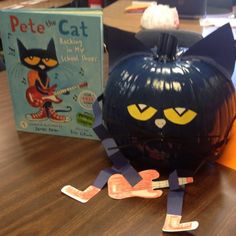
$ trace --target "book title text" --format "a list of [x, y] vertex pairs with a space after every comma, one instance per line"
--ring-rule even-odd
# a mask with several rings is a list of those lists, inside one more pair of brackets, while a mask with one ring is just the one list
[[[48, 26], [49, 28], [52, 24], [50, 26], [46, 23], [42, 23], [38, 24], [34, 23], [32, 19], [30, 17], [27, 22], [21, 22], [18, 17], [14, 15], [10, 15], [10, 23], [12, 32], [16, 32], [18, 30], [23, 33], [27, 32], [31, 32], [35, 34], [43, 34]], [[68, 35], [68, 36], [81, 37], [88, 37], [88, 33], [87, 30], [88, 28], [84, 22], [82, 21], [77, 25], [70, 25], [70, 24], [67, 19], [63, 19], [61, 20], [60, 20], [58, 25], [58, 29], [61, 34], [65, 36]]]

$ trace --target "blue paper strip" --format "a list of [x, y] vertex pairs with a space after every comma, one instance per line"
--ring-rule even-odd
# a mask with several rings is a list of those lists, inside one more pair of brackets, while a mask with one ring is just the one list
[[170, 190], [178, 190], [182, 187], [179, 186], [178, 177], [177, 171], [176, 170], [174, 171], [170, 174], [168, 179], [169, 183], [169, 186]]
[[167, 214], [178, 215], [182, 215], [182, 211], [184, 194], [184, 189], [179, 185], [178, 180], [178, 175], [176, 170], [170, 174], [168, 180], [170, 189], [168, 193], [167, 204]]
[[114, 174], [118, 172], [116, 171], [115, 170], [111, 168], [107, 168], [107, 169], [102, 170], [97, 177], [94, 182], [93, 185], [94, 186], [101, 189], [105, 186], [108, 181], [109, 177]]
[[[102, 111], [99, 102], [103, 99], [102, 95], [97, 98], [93, 105], [93, 110], [95, 118], [95, 121], [93, 127], [94, 132], [95, 132], [102, 142], [102, 144], [109, 158], [113, 164], [112, 171], [116, 171], [113, 173], [120, 173], [126, 178], [129, 183], [133, 186], [139, 182], [142, 178], [136, 170], [131, 166], [129, 162], [123, 155], [120, 151], [115, 141], [110, 135], [103, 123], [102, 115]], [[101, 171], [94, 184], [97, 184], [94, 186], [101, 186], [103, 187], [106, 183], [103, 182], [107, 181], [109, 177], [110, 169], [108, 170]]]
[[184, 190], [180, 190], [174, 191], [170, 190], [168, 193], [167, 204], [167, 214], [177, 215], [181, 216], [182, 214], [183, 202], [184, 194]]

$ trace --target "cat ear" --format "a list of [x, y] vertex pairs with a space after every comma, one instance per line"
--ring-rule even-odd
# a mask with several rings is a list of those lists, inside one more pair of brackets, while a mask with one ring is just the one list
[[50, 55], [55, 57], [56, 59], [56, 50], [53, 38], [49, 41], [47, 48], [47, 51], [50, 52]]
[[124, 57], [132, 53], [141, 52], [146, 51], [150, 53], [150, 50], [145, 47], [139, 40], [135, 38], [135, 33], [130, 32], [104, 25], [104, 42], [108, 51], [109, 57], [109, 63], [110, 71], [114, 65]]
[[234, 43], [234, 39], [230, 24], [225, 24], [225, 25], [219, 28], [212, 33], [195, 44], [186, 51], [182, 56], [195, 56], [204, 57], [212, 59], [231, 77], [233, 73], [234, 69], [235, 62], [236, 56], [236, 51]]
[[27, 50], [21, 41], [17, 38], [17, 41], [18, 49], [20, 53], [20, 55], [24, 55]]
[[19, 56], [21, 63], [25, 64], [24, 63], [24, 59], [27, 55], [27, 49], [19, 39], [17, 37], [17, 43], [19, 52]]
[[55, 46], [53, 38], [51, 38], [48, 44], [47, 49], [47, 50], [51, 50], [49, 49], [53, 48], [55, 49]]

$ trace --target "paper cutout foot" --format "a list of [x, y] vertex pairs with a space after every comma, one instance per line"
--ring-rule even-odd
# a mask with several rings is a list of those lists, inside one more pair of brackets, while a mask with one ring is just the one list
[[180, 223], [182, 216], [178, 215], [174, 215], [168, 214], [167, 213], [164, 225], [162, 229], [162, 231], [167, 232], [176, 232], [189, 231], [194, 230], [198, 228], [199, 224], [197, 221], [186, 222], [184, 223]]
[[82, 203], [86, 203], [87, 202], [99, 192], [102, 190], [96, 187], [91, 185], [83, 191], [81, 191], [70, 185], [65, 185], [61, 190], [61, 192], [70, 197]]

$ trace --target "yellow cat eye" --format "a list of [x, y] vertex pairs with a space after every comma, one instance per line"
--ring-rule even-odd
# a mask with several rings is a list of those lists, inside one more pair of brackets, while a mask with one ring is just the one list
[[189, 109], [188, 110], [184, 108], [180, 107], [175, 107], [177, 108], [169, 108], [164, 110], [164, 114], [166, 118], [170, 121], [175, 124], [181, 125], [185, 125], [189, 123], [196, 117], [197, 113]]
[[40, 61], [40, 57], [33, 56], [29, 56], [29, 57], [24, 58], [24, 60], [27, 64], [32, 65], [37, 65]]
[[137, 120], [144, 121], [146, 121], [150, 119], [157, 111], [158, 110], [154, 108], [146, 105], [144, 104], [134, 104], [127, 106], [128, 114], [129, 112], [130, 116]]
[[47, 58], [43, 58], [42, 60], [45, 65], [49, 67], [53, 67], [57, 65], [58, 63], [58, 61], [53, 59]]

